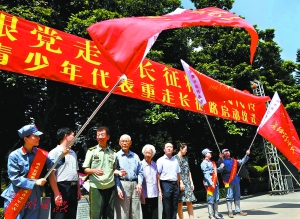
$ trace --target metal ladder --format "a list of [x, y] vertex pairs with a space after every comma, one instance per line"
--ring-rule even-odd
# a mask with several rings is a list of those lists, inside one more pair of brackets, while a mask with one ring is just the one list
[[[276, 147], [275, 147], [269, 142], [263, 138], [264, 149], [266, 157], [268, 167], [270, 184], [271, 186], [271, 194], [284, 194], [288, 192], [288, 188], [285, 188], [283, 180], [283, 176], [282, 176]], [[253, 94], [259, 96], [265, 96], [263, 85], [260, 81], [256, 80], [252, 81], [250, 81], [252, 90], [253, 90]], [[267, 103], [267, 108], [269, 105], [269, 103]]]

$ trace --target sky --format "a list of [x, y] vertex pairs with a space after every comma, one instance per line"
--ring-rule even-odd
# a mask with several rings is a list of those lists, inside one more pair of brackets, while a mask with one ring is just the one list
[[[289, 60], [296, 61], [296, 54], [298, 49], [300, 49], [300, 0], [235, 0], [231, 12], [233, 12], [246, 18], [244, 19], [254, 26], [256, 24], [258, 29], [262, 30], [269, 29], [275, 29], [275, 38], [274, 40], [283, 51], [281, 53], [281, 58], [285, 60]], [[190, 0], [182, 0], [182, 5], [187, 9], [195, 8], [193, 4]]]

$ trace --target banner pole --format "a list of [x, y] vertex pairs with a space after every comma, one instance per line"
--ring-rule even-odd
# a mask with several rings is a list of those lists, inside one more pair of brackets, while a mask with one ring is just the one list
[[[248, 149], [249, 150], [250, 150], [258, 133], [257, 131]], [[243, 163], [242, 163], [236, 175], [238, 175], [243, 165]], [[248, 155], [246, 154], [243, 159]]]
[[207, 115], [206, 115], [203, 107], [202, 106], [204, 114], [205, 117], [211, 132], [217, 147], [219, 151], [220, 154], [221, 152], [221, 151], [218, 144], [215, 136], [209, 121]]
[[[83, 126], [82, 126], [73, 139], [68, 145], [67, 147], [69, 148], [73, 147], [72, 146], [75, 142], [79, 136], [86, 127], [96, 114], [106, 101], [118, 85], [122, 82], [127, 79], [126, 75], [124, 73], [119, 79], [117, 82], [105, 97], [98, 106], [87, 120]], [[45, 179], [48, 178], [48, 177], [57, 165], [59, 162], [64, 156], [63, 152], [57, 159], [55, 163], [53, 165], [48, 171], [46, 175], [44, 177]]]

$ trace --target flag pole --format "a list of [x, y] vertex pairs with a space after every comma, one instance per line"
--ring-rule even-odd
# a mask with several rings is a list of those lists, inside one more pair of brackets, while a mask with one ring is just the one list
[[[122, 82], [127, 79], [126, 75], [124, 73], [119, 79], [117, 82], [105, 97], [94, 111], [87, 120], [83, 126], [82, 126], [73, 139], [68, 145], [67, 148], [71, 148], [79, 136], [89, 123], [100, 109], [112, 93], [118, 85]], [[57, 159], [55, 163], [53, 165], [48, 171], [46, 175], [44, 177], [45, 179], [48, 178], [48, 177], [57, 165], [59, 162], [65, 155], [62, 153]]]
[[278, 158], [282, 163], [291, 175], [298, 185], [300, 185], [300, 184], [295, 177], [291, 172], [286, 165], [278, 155]]
[[217, 147], [219, 151], [220, 154], [221, 152], [221, 151], [218, 144], [215, 136], [209, 121], [204, 109], [202, 105], [202, 108], [204, 113], [204, 117], [205, 117], [211, 132]]
[[[254, 140], [255, 140], [258, 133], [258, 131], [257, 131], [248, 149], [249, 150], [250, 150], [254, 142]], [[242, 163], [236, 175], [238, 175], [243, 165], [243, 163]], [[246, 154], [243, 159], [248, 155]]]

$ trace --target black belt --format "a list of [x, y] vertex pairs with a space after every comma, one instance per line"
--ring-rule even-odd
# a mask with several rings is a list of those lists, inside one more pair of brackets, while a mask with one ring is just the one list
[[79, 183], [76, 181], [61, 181], [56, 183], [59, 183], [57, 184], [71, 185], [76, 185]]
[[161, 182], [173, 184], [177, 184], [177, 181], [172, 181], [164, 180], [160, 180]]
[[133, 179], [120, 178], [121, 181], [125, 181], [134, 182], [138, 182], [138, 179], [137, 178]]

